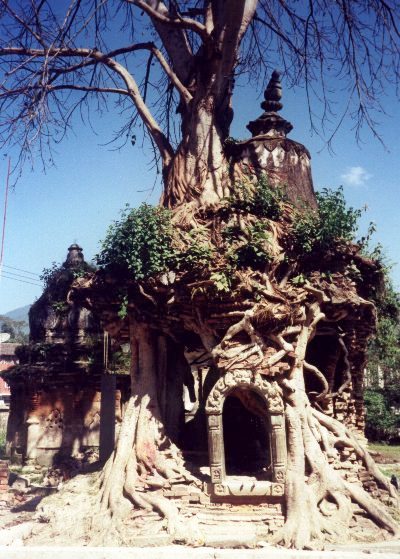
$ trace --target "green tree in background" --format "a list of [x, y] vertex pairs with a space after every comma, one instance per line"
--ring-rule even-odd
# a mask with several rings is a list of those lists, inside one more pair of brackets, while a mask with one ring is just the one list
[[366, 419], [366, 435], [372, 440], [389, 441], [399, 437], [400, 423], [400, 294], [396, 292], [388, 274], [389, 270], [385, 267], [385, 283], [383, 291], [377, 298], [376, 303], [378, 316], [376, 337], [370, 342], [366, 378], [365, 402], [367, 414]]
[[10, 334], [10, 338], [7, 342], [14, 343], [26, 343], [28, 340], [28, 335], [26, 331], [27, 327], [27, 323], [24, 321], [20, 321], [14, 320], [4, 315], [0, 315], [0, 322], [1, 324], [0, 329], [1, 333], [6, 333]]

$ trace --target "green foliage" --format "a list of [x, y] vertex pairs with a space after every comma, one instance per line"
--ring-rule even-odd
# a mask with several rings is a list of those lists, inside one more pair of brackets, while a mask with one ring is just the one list
[[53, 261], [50, 267], [48, 268], [44, 268], [40, 276], [40, 280], [43, 282], [44, 286], [45, 289], [50, 288], [49, 287], [55, 279], [60, 272], [62, 265], [54, 261]]
[[266, 175], [261, 175], [256, 184], [246, 183], [242, 183], [236, 184], [234, 193], [227, 201], [234, 209], [253, 214], [259, 217], [264, 217], [273, 220], [278, 220], [282, 212], [281, 208], [284, 198], [283, 190], [277, 187], [272, 187], [269, 183]]
[[[368, 349], [368, 361], [366, 373], [366, 382], [369, 387], [369, 395], [365, 398], [367, 409], [367, 429], [371, 437], [375, 437], [381, 440], [387, 440], [395, 436], [399, 438], [400, 420], [400, 415], [395, 414], [393, 410], [400, 410], [400, 294], [394, 289], [387, 266], [383, 268], [384, 277], [383, 288], [375, 294], [375, 302], [377, 310], [377, 328], [375, 337], [370, 341]], [[381, 403], [385, 410], [377, 410], [377, 402]], [[381, 248], [379, 248], [379, 255], [382, 262], [384, 259]]]
[[16, 347], [15, 354], [21, 364], [25, 364], [33, 362], [38, 362], [53, 361], [59, 359], [60, 355], [60, 344], [49, 343], [43, 342], [39, 342], [35, 343], [26, 344]]
[[377, 309], [377, 329], [375, 337], [371, 340], [368, 350], [368, 360], [367, 379], [369, 384], [375, 387], [379, 385], [379, 381], [384, 382], [386, 386], [396, 385], [400, 390], [400, 294], [396, 292], [387, 272], [384, 277], [384, 288], [380, 293], [376, 294], [375, 302]]
[[369, 438], [373, 440], [389, 440], [398, 437], [398, 433], [400, 426], [400, 416], [395, 413], [395, 408], [391, 396], [386, 390], [380, 389], [367, 389], [364, 395], [364, 399], [366, 407], [366, 433]]
[[68, 307], [66, 300], [68, 292], [74, 280], [84, 275], [88, 272], [94, 270], [94, 267], [85, 262], [78, 266], [74, 267], [67, 266], [66, 263], [60, 264], [53, 262], [49, 268], [44, 268], [40, 276], [45, 288], [44, 298], [40, 298], [46, 306], [49, 302], [57, 313], [62, 313], [66, 311]]
[[305, 275], [301, 273], [296, 276], [291, 278], [291, 280], [290, 280], [292, 284], [300, 287], [306, 284], [307, 280], [307, 278]]
[[4, 457], [5, 457], [6, 449], [6, 429], [0, 427], [0, 459]]
[[20, 321], [15, 320], [3, 315], [0, 315], [0, 321], [1, 325], [0, 329], [1, 333], [6, 333], [10, 334], [10, 342], [15, 343], [26, 343], [28, 340], [28, 336], [27, 332], [28, 326], [26, 322], [22, 320]]
[[8, 323], [2, 323], [1, 328], [1, 333], [8, 334], [9, 334], [11, 339], [13, 339], [15, 336], [15, 330], [12, 324]]
[[175, 256], [175, 252], [172, 246], [172, 236], [171, 215], [169, 210], [159, 207], [154, 207], [144, 203], [138, 209], [131, 209], [128, 205], [121, 213], [121, 219], [115, 222], [109, 227], [106, 237], [103, 242], [100, 254], [96, 256], [97, 264], [102, 268], [108, 268], [127, 275], [136, 280], [141, 280], [166, 270]]
[[230, 261], [234, 263], [236, 267], [240, 268], [247, 266], [251, 266], [255, 268], [259, 268], [264, 266], [272, 260], [270, 252], [270, 234], [265, 230], [265, 226], [262, 222], [258, 222], [253, 226], [247, 229], [247, 241], [237, 247], [230, 255]]
[[219, 293], [227, 293], [230, 291], [231, 287], [231, 282], [229, 277], [227, 273], [219, 271], [220, 272], [213, 272], [210, 277], [210, 278], [213, 282], [214, 287], [216, 292]]
[[311, 253], [318, 244], [319, 229], [320, 223], [317, 212], [307, 210], [302, 213], [298, 212], [292, 229], [292, 238], [295, 251], [303, 253]]
[[125, 352], [121, 349], [122, 350], [115, 351], [111, 354], [110, 359], [108, 365], [108, 372], [115, 374], [130, 374], [131, 356], [130, 352]]
[[128, 314], [128, 295], [126, 294], [122, 296], [120, 304], [120, 307], [118, 311], [118, 317], [122, 319], [126, 318]]
[[209, 240], [209, 233], [207, 228], [200, 226], [184, 234], [184, 241], [187, 247], [184, 251], [179, 253], [176, 251], [173, 259], [177, 268], [181, 270], [192, 270], [195, 268], [208, 266], [211, 262], [214, 256], [214, 250]]
[[358, 228], [358, 221], [362, 214], [362, 210], [348, 207], [344, 197], [343, 188], [340, 187], [335, 191], [325, 188], [316, 194], [319, 212], [321, 236], [321, 241], [322, 245], [329, 244], [332, 239], [338, 239], [350, 242], [353, 240]]
[[243, 230], [237, 225], [228, 225], [222, 232], [222, 236], [227, 246], [226, 255], [229, 264], [229, 268], [232, 270], [249, 266], [257, 268], [263, 267], [273, 259], [270, 252], [271, 245], [270, 240], [270, 235], [266, 229], [265, 223], [259, 221], [254, 225]]
[[294, 249], [299, 252], [306, 253], [310, 253], [316, 250], [325, 250], [332, 247], [339, 241], [350, 242], [353, 240], [358, 228], [358, 220], [362, 214], [362, 210], [347, 207], [342, 186], [335, 190], [331, 190], [326, 188], [316, 194], [318, 206], [318, 210], [308, 210], [298, 211], [296, 215], [292, 230], [292, 236]]

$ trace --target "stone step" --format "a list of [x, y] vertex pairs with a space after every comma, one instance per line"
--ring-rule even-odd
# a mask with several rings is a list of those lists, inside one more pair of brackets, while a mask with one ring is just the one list
[[217, 523], [223, 522], [230, 523], [241, 522], [250, 523], [267, 521], [273, 517], [281, 517], [282, 515], [274, 513], [261, 513], [257, 514], [251, 513], [247, 514], [243, 513], [220, 513], [201, 513], [197, 514], [197, 518], [200, 523], [216, 522]]

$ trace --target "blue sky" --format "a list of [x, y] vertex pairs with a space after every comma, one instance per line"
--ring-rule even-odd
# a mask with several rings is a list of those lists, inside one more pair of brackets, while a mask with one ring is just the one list
[[[55, 158], [57, 166], [43, 173], [39, 161], [33, 172], [26, 168], [14, 191], [10, 191], [5, 239], [3, 277], [0, 283], [0, 314], [33, 302], [42, 292], [41, 286], [24, 283], [6, 278], [11, 272], [32, 278], [35, 284], [39, 277], [20, 272], [16, 268], [39, 274], [54, 261], [63, 262], [70, 243], [77, 242], [83, 247], [87, 261], [94, 257], [109, 224], [118, 217], [119, 211], [127, 203], [135, 207], [143, 201], [156, 203], [161, 192], [155, 172], [151, 167], [151, 152], [139, 142], [134, 146], [128, 144], [120, 151], [113, 151], [103, 146], [118, 127], [116, 114], [112, 111], [101, 118], [92, 118], [97, 135], [87, 126], [76, 121], [73, 134], [60, 144]], [[319, 137], [311, 134], [304, 93], [301, 89], [288, 90], [284, 87], [282, 115], [295, 125], [290, 137], [304, 144], [311, 153], [315, 188], [343, 186], [348, 203], [357, 208], [367, 206], [367, 211], [362, 221], [364, 231], [371, 220], [378, 226], [375, 241], [383, 244], [390, 261], [400, 262], [399, 193], [400, 109], [398, 103], [389, 95], [386, 103], [389, 115], [382, 115], [380, 131], [388, 149], [384, 149], [368, 132], [364, 133], [362, 146], [356, 143], [351, 119], [345, 120], [334, 141], [334, 154], [330, 154]], [[238, 86], [234, 100], [235, 117], [231, 136], [244, 138], [249, 135], [245, 125], [261, 113], [259, 93], [248, 86]], [[3, 211], [7, 158], [4, 153], [0, 155], [0, 206]], [[400, 290], [400, 265], [395, 264], [391, 273], [395, 284]], [[16, 154], [12, 151], [8, 154], [15, 160]]]

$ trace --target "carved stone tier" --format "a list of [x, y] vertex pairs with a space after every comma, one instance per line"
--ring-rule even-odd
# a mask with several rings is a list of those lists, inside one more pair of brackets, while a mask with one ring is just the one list
[[235, 179], [239, 181], [245, 176], [266, 174], [271, 185], [281, 187], [286, 193], [289, 200], [298, 207], [306, 205], [312, 208], [317, 208], [311, 172], [310, 153], [303, 145], [285, 137], [294, 127], [277, 113], [283, 108], [280, 100], [282, 96], [282, 90], [279, 72], [274, 71], [264, 95], [265, 99], [261, 106], [265, 111], [259, 118], [249, 123], [247, 127], [251, 131], [253, 138], [240, 142], [230, 144], [227, 149], [232, 158]]
[[289, 199], [295, 206], [300, 208], [306, 205], [312, 208], [317, 208], [311, 172], [311, 157], [309, 152], [302, 144], [286, 138], [273, 138], [266, 135], [255, 137], [235, 145], [233, 149], [234, 173], [238, 181], [244, 176], [266, 174], [271, 186], [281, 187]]

